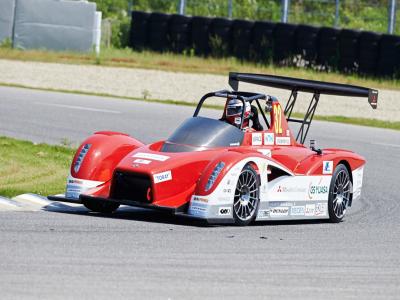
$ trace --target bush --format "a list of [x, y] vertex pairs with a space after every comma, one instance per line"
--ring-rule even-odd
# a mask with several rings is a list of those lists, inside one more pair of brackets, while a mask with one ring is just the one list
[[112, 47], [117, 48], [124, 48], [128, 47], [129, 43], [130, 25], [130, 17], [125, 17], [120, 20], [111, 20], [111, 25], [112, 23], [111, 30], [112, 34], [111, 35], [111, 43]]

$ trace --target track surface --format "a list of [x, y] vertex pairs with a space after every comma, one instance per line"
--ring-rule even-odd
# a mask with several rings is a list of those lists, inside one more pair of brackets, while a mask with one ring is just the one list
[[[307, 222], [263, 223], [244, 228], [229, 226], [203, 227], [198, 224], [149, 211], [132, 209], [122, 210], [111, 217], [88, 213], [84, 210], [53, 212], [0, 212], [0, 299], [76, 298], [107, 299], [111, 298], [194, 299], [222, 298], [237, 299], [295, 298], [308, 299], [398, 299], [400, 292], [400, 207], [398, 174], [400, 169], [400, 133], [395, 131], [320, 122], [313, 122], [309, 136], [317, 140], [320, 147], [341, 147], [353, 150], [365, 156], [368, 162], [364, 176], [364, 189], [361, 201], [354, 203], [343, 223]], [[0, 87], [0, 134], [40, 142], [59, 143], [62, 138], [67, 138], [75, 144], [93, 131], [107, 129], [125, 131], [146, 142], [166, 137], [176, 125], [193, 112], [193, 108], [93, 97], [51, 93]]]

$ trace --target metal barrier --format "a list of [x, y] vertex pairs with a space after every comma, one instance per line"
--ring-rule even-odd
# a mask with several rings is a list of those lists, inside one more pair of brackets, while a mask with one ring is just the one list
[[0, 3], [0, 42], [8, 39], [14, 48], [25, 49], [42, 49], [59, 50], [90, 51], [95, 49], [97, 53], [100, 51], [101, 21], [101, 13], [96, 11], [96, 4], [82, 1], [30, 0], [2, 0]]

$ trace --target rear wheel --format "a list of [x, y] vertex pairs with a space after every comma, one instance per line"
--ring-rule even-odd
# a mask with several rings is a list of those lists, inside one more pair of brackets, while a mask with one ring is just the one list
[[103, 201], [89, 200], [85, 200], [84, 203], [83, 203], [86, 208], [92, 211], [102, 213], [109, 214], [114, 212], [115, 211], [119, 208], [120, 204], [116, 203]]
[[351, 194], [351, 181], [349, 173], [347, 169], [343, 164], [339, 164], [336, 168], [331, 180], [329, 196], [328, 205], [330, 221], [336, 223], [341, 222], [345, 215], [348, 203], [349, 203]]
[[259, 188], [258, 177], [256, 172], [252, 166], [246, 165], [240, 173], [235, 192], [233, 206], [233, 215], [235, 224], [241, 226], [245, 226], [251, 223], [255, 219], [258, 207], [259, 201]]

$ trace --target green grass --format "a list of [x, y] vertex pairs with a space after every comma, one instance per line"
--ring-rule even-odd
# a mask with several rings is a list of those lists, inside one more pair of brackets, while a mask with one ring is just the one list
[[202, 58], [188, 54], [157, 53], [148, 51], [140, 52], [136, 52], [129, 49], [103, 49], [99, 59], [92, 53], [85, 54], [72, 52], [58, 52], [39, 50], [34, 50], [24, 51], [5, 47], [0, 49], [0, 58], [14, 60], [47, 62], [71, 64], [84, 64], [117, 67], [135, 68], [152, 69], [177, 72], [204, 73], [226, 75], [231, 71], [235, 71], [257, 73], [261, 73], [333, 82], [358, 85], [376, 88], [393, 89], [400, 89], [400, 79], [384, 79], [364, 77], [357, 75], [345, 75], [335, 72], [319, 72], [311, 69], [287, 67], [279, 67], [269, 64], [265, 65], [248, 62], [243, 62], [233, 57], [225, 58]]
[[0, 195], [10, 197], [25, 193], [34, 193], [46, 196], [52, 194], [63, 193], [65, 189], [66, 179], [69, 172], [69, 167], [75, 150], [73, 149], [61, 146], [52, 146], [44, 144], [34, 144], [30, 142], [4, 137], [0, 137]]

